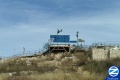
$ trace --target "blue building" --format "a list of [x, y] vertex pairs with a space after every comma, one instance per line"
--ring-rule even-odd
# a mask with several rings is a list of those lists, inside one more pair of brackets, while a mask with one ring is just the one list
[[70, 48], [70, 43], [77, 43], [77, 41], [70, 41], [70, 35], [50, 35], [49, 46], [49, 53], [53, 53], [64, 52], [70, 52], [71, 46]]

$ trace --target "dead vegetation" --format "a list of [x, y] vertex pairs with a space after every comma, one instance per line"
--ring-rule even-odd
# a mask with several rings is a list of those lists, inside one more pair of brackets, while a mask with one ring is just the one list
[[[119, 62], [120, 64], [120, 59], [116, 59], [105, 61], [90, 61], [88, 54], [89, 53], [80, 52], [82, 53], [76, 53], [72, 54], [68, 53], [50, 54], [43, 56], [45, 55], [35, 57], [27, 58], [20, 58], [10, 59], [4, 62], [5, 63], [0, 63], [0, 79], [3, 80], [103, 80], [107, 75], [107, 69], [112, 65], [118, 65]], [[115, 62], [114, 64], [112, 63]]]

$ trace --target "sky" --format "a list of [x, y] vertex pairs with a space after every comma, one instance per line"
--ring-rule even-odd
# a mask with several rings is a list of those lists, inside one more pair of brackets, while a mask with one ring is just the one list
[[120, 42], [120, 35], [119, 37], [120, 31], [120, 0], [0, 0], [0, 51], [0, 56], [10, 56], [18, 54], [23, 51], [23, 47], [24, 47], [26, 51], [38, 50], [42, 48], [45, 43], [48, 42], [50, 35], [56, 35], [57, 33], [57, 29], [63, 29], [63, 31], [59, 34], [62, 35], [70, 35], [70, 39], [72, 40], [76, 40], [76, 32], [79, 31], [79, 37], [80, 39], [84, 39], [87, 45], [90, 45], [95, 42]]

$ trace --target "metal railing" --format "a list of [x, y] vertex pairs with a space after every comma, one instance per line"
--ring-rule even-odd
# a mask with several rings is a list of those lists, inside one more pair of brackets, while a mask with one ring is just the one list
[[12, 58], [22, 57], [29, 56], [40, 55], [47, 51], [48, 49], [49, 44], [47, 43], [46, 43], [42, 46], [44, 47], [38, 50], [25, 51], [19, 53], [15, 55], [9, 57], [5, 57], [1, 56], [1, 59], [5, 59], [4, 60]]
[[90, 47], [92, 48], [100, 46], [107, 47], [113, 47], [120, 46], [120, 43], [116, 42], [110, 42], [112, 43], [108, 42], [99, 42], [97, 43], [93, 43]]

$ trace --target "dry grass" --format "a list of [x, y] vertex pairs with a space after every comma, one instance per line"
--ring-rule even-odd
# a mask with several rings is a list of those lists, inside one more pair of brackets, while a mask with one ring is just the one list
[[[61, 55], [58, 61], [60, 62], [61, 60], [61, 65], [59, 66], [55, 66], [48, 62], [55, 60], [55, 56], [54, 54], [45, 56], [42, 57], [44, 58], [40, 58], [33, 60], [31, 60], [31, 65], [27, 65], [26, 61], [21, 59], [11, 60], [6, 63], [0, 63], [0, 80], [104, 80], [104, 79], [107, 75], [107, 71], [110, 66], [114, 65], [119, 66], [120, 64], [120, 58], [113, 59], [105, 61], [92, 61], [90, 62], [87, 60], [88, 56], [87, 54], [82, 53], [68, 54], [66, 53]], [[40, 72], [36, 74], [24, 75], [19, 75], [20, 71], [36, 71]], [[76, 62], [77, 68], [76, 66], [72, 66], [73, 64], [74, 63], [72, 58], [73, 56], [77, 58], [77, 64]], [[8, 75], [9, 72], [17, 72], [17, 75], [11, 76]], [[40, 63], [44, 66], [37, 66], [39, 62]], [[7, 74], [2, 74], [2, 73], [6, 73]], [[81, 68], [81, 70], [78, 69]]]
[[24, 76], [17, 76], [7, 77], [0, 80], [104, 80], [104, 79], [103, 75], [96, 75], [95, 73], [91, 74], [83, 73], [85, 74], [74, 73], [76, 72], [71, 73], [67, 73], [63, 71], [58, 71], [60, 72], [49, 72], [41, 74], [36, 75]]
[[0, 76], [0, 80], [6, 80], [7, 76], [8, 78], [9, 76], [10, 75], [6, 74], [1, 73]]

